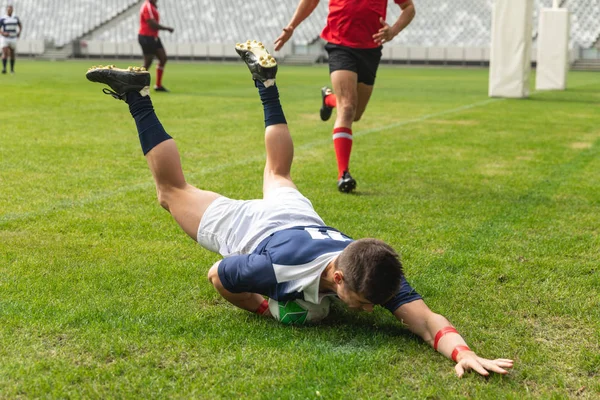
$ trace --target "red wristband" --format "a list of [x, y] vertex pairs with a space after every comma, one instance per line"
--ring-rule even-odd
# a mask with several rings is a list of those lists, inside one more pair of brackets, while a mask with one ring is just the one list
[[268, 302], [269, 301], [265, 299], [261, 304], [256, 311], [256, 314], [261, 315], [263, 315], [269, 307]]
[[445, 334], [450, 333], [456, 333], [458, 334], [457, 330], [454, 327], [450, 326], [446, 326], [438, 331], [436, 335], [435, 336], [433, 349], [437, 351], [438, 343], [439, 341]]
[[457, 362], [456, 356], [462, 351], [470, 351], [470, 349], [468, 346], [464, 345], [460, 345], [456, 346], [451, 355], [451, 357], [453, 361]]

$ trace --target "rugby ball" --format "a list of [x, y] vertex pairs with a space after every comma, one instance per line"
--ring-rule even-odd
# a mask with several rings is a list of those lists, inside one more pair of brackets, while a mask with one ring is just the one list
[[278, 301], [272, 299], [268, 299], [269, 309], [274, 318], [284, 324], [289, 325], [301, 325], [320, 321], [326, 317], [329, 313], [331, 300], [327, 297], [322, 299], [321, 304], [313, 304], [299, 299], [295, 300], [278, 302]]

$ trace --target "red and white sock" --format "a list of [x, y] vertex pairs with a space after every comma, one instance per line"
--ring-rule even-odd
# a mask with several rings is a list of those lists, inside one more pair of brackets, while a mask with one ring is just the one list
[[156, 86], [158, 87], [162, 87], [162, 78], [164, 70], [164, 66], [159, 64], [156, 69]]
[[353, 139], [352, 138], [352, 131], [350, 128], [342, 127], [338, 127], [333, 129], [333, 137], [334, 147], [336, 155], [338, 167], [338, 180], [342, 176], [344, 171], [349, 171], [349, 163], [352, 146]]
[[335, 94], [330, 94], [324, 97], [326, 98], [324, 99], [326, 107], [335, 108], [337, 104], [336, 98]]

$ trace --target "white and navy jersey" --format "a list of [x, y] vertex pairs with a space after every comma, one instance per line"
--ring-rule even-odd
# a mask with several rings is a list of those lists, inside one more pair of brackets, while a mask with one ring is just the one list
[[9, 34], [8, 38], [16, 38], [19, 31], [19, 26], [20, 22], [19, 17], [6, 15], [0, 18], [0, 30]]
[[[335, 229], [324, 226], [303, 226], [286, 229], [276, 232], [262, 241], [252, 253], [223, 258], [218, 268], [219, 277], [225, 289], [233, 293], [249, 292], [261, 294], [278, 301], [301, 299], [318, 305], [322, 298], [329, 294], [318, 292], [321, 274], [329, 263], [354, 240]], [[398, 294], [384, 305], [392, 312], [402, 305], [422, 297], [402, 278], [401, 286]]]

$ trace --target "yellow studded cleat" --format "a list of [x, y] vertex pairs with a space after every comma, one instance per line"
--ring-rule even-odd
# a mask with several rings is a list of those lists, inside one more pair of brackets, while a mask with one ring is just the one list
[[253, 79], [261, 81], [267, 87], [271, 86], [275, 83], [275, 79], [277, 71], [277, 62], [273, 56], [268, 52], [260, 41], [251, 41], [249, 40], [244, 43], [237, 43], [235, 47], [236, 52], [237, 52], [247, 65], [251, 73]]

